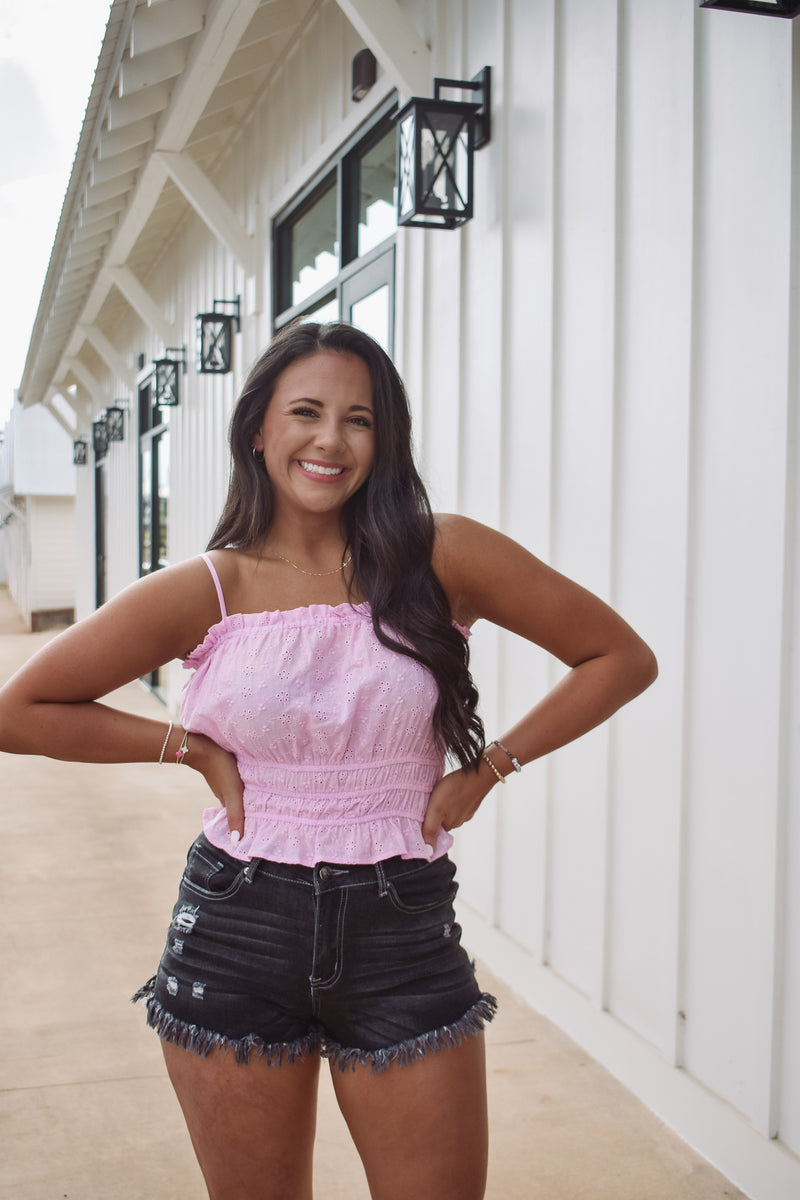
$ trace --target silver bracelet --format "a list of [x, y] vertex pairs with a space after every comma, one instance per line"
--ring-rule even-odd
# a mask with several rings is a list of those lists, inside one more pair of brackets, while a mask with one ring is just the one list
[[163, 764], [164, 760], [164, 756], [170, 736], [174, 726], [174, 722], [170, 721], [166, 737], [164, 741], [159, 759], [159, 764]]
[[494, 739], [492, 744], [497, 745], [499, 749], [504, 752], [511, 762], [514, 770], [517, 774], [522, 771], [522, 766], [518, 760], [498, 739]]

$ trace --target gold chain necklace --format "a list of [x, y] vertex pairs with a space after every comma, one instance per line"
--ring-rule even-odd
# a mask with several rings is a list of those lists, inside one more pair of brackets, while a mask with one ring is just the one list
[[307, 576], [322, 577], [336, 574], [344, 570], [352, 561], [352, 554], [335, 569], [327, 572], [312, 572], [304, 569], [284, 556], [273, 552], [273, 557], [285, 562], [299, 572]]

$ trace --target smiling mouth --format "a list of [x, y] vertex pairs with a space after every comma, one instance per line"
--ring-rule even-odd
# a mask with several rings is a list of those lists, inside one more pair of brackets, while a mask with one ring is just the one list
[[338, 476], [344, 473], [344, 468], [333, 466], [328, 467], [303, 460], [298, 460], [302, 469], [307, 472], [324, 476]]

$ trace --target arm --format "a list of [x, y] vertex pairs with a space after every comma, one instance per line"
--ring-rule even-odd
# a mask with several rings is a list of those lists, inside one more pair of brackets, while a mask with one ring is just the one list
[[[532, 762], [596, 727], [652, 683], [658, 671], [653, 652], [620, 616], [595, 596], [541, 562], [512, 540], [465, 517], [438, 517], [434, 567], [448, 595], [455, 618], [468, 626], [481, 617], [530, 640], [554, 655], [570, 668], [566, 676], [509, 730], [498, 737], [521, 764]], [[446, 776], [432, 793], [423, 827], [424, 839], [433, 846], [440, 824], [449, 830], [470, 819], [498, 779], [491, 767], [483, 761], [477, 772], [461, 769]], [[486, 750], [492, 762], [503, 777], [513, 770], [510, 759], [494, 745]]]
[[[177, 657], [183, 657], [200, 642], [219, 614], [213, 583], [202, 561], [195, 559], [139, 580], [80, 623], [73, 626], [42, 648], [0, 690], [0, 751], [43, 755], [67, 761], [96, 762], [158, 762], [169, 724], [126, 713], [99, 702], [100, 698]], [[201, 734], [192, 734], [186, 764], [199, 771], [228, 810], [230, 826], [242, 832], [241, 785], [234, 756]], [[173, 762], [185, 731], [176, 724], [164, 750], [164, 762]]]

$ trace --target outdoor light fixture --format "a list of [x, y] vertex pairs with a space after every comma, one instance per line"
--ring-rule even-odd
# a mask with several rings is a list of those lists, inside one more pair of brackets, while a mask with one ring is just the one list
[[186, 346], [178, 348], [165, 348], [165, 357], [152, 361], [155, 369], [155, 393], [154, 402], [156, 406], [161, 407], [167, 406], [171, 407], [179, 405], [179, 382], [180, 374], [186, 372]]
[[354, 102], [361, 102], [376, 82], [377, 70], [377, 62], [375, 56], [369, 49], [365, 48], [358, 52], [352, 60], [351, 95]]
[[[470, 81], [434, 78], [434, 98], [413, 97], [397, 114], [398, 135], [398, 224], [420, 227], [454, 229], [473, 217], [473, 152], [490, 141], [491, 68], [487, 66]], [[449, 101], [439, 98], [443, 88], [474, 92], [477, 96], [476, 101]]]
[[[240, 296], [233, 300], [213, 300], [213, 312], [197, 314], [197, 340], [196, 369], [200, 374], [228, 374], [232, 368], [232, 357], [234, 322], [236, 332], [240, 331]], [[234, 312], [225, 312], [223, 308], [231, 308]]]
[[102, 458], [106, 455], [108, 448], [108, 426], [105, 414], [104, 412], [97, 420], [92, 423], [92, 434], [93, 448], [96, 459]]
[[124, 439], [124, 413], [128, 408], [127, 401], [115, 400], [114, 404], [108, 407], [105, 411], [109, 442], [122, 442]]
[[700, 7], [707, 9], [716, 9], [792, 19], [800, 13], [800, 0], [701, 0]]
[[73, 464], [79, 466], [87, 465], [88, 459], [88, 442], [84, 439], [80, 438], [73, 441]]

